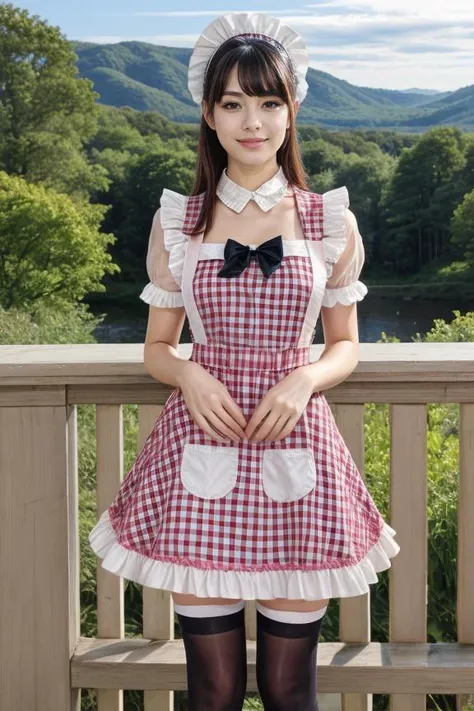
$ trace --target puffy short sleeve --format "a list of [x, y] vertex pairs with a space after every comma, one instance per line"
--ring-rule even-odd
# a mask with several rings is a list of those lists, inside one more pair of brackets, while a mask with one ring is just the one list
[[322, 305], [331, 307], [338, 303], [348, 305], [363, 299], [368, 291], [367, 287], [359, 278], [365, 259], [365, 253], [362, 238], [359, 231], [355, 215], [349, 209], [349, 198], [347, 188], [343, 187], [323, 193], [323, 213], [324, 227], [323, 248], [326, 267], [327, 280]]
[[184, 306], [181, 288], [181, 281], [187, 241], [188, 237], [183, 233], [182, 229], [186, 213], [186, 207], [187, 197], [170, 190], [164, 189], [160, 201], [160, 206], [154, 216], [150, 233], [146, 261], [146, 266], [149, 282], [140, 294], [140, 298], [147, 303], [154, 306], [167, 308]]

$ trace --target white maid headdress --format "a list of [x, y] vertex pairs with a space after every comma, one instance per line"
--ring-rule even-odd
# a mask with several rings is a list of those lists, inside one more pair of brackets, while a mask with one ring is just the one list
[[304, 99], [308, 90], [308, 85], [305, 78], [308, 68], [308, 54], [306, 46], [301, 36], [291, 28], [276, 18], [264, 13], [250, 13], [229, 13], [218, 17], [206, 27], [199, 37], [195, 45], [190, 59], [188, 73], [188, 87], [194, 101], [198, 104], [202, 102], [204, 79], [209, 63], [219, 46], [232, 37], [239, 35], [253, 35], [272, 38], [281, 44], [288, 53], [292, 61], [297, 82], [296, 99], [301, 103]]

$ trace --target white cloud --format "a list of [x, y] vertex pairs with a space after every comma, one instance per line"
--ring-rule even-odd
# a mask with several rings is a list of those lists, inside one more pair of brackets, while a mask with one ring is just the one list
[[[276, 16], [302, 34], [310, 54], [310, 65], [358, 85], [403, 89], [412, 86], [445, 90], [472, 84], [474, 80], [474, 13], [471, 0], [395, 0], [324, 0], [319, 3], [302, 4], [292, 9], [260, 11]], [[159, 27], [160, 34], [133, 36], [104, 36], [82, 38], [87, 41], [112, 43], [128, 40], [136, 40], [176, 47], [192, 47], [208, 22], [203, 18], [212, 18], [222, 14], [222, 10], [203, 9], [194, 11], [132, 12], [123, 16], [164, 18]], [[176, 19], [190, 18], [191, 26], [187, 23], [187, 34], [176, 32]], [[237, 12], [247, 11], [241, 8]]]
[[444, 0], [358, 0], [354, 1], [348, 0], [327, 0], [326, 2], [311, 4], [305, 4], [303, 9], [312, 10], [316, 10], [321, 7], [342, 8], [352, 7], [356, 10], [365, 10], [373, 13], [380, 12], [387, 12], [391, 14], [419, 14], [432, 15], [438, 13], [445, 17], [452, 16], [453, 13], [464, 13], [473, 16], [472, 5], [472, 0], [452, 0], [448, 3]]
[[282, 20], [299, 31], [305, 39], [310, 55], [310, 66], [330, 73], [358, 85], [403, 89], [415, 85], [425, 88], [451, 90], [473, 83], [474, 49], [474, 14], [471, 0], [453, 0], [448, 4], [439, 0], [346, 0], [327, 0], [319, 4], [304, 6], [309, 15], [304, 18], [296, 14], [278, 15]]
[[208, 17], [213, 18], [224, 14], [237, 12], [241, 13], [248, 12], [258, 12], [274, 15], [278, 15], [282, 13], [298, 12], [306, 14], [306, 10], [303, 9], [299, 11], [293, 8], [272, 10], [265, 9], [261, 10], [253, 8], [248, 10], [240, 8], [236, 10], [229, 9], [223, 12], [222, 9], [192, 11], [194, 10], [176, 11], [144, 11], [120, 13], [101, 13], [104, 15], [110, 17], [158, 17], [179, 18]]

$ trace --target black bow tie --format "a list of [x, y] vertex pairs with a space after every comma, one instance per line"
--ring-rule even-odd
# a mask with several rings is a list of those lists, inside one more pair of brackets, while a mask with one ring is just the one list
[[283, 258], [283, 247], [281, 234], [266, 241], [254, 249], [230, 238], [226, 242], [224, 250], [224, 255], [225, 261], [224, 265], [218, 273], [219, 277], [234, 277], [239, 275], [249, 264], [252, 259], [257, 259], [264, 276], [269, 277], [280, 265]]

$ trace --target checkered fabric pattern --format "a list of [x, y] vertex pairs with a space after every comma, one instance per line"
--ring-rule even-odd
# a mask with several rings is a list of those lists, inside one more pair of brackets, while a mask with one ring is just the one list
[[[176, 387], [167, 400], [151, 432], [110, 507], [109, 514], [118, 543], [151, 559], [218, 571], [322, 570], [357, 565], [378, 541], [384, 523], [338, 429], [323, 393], [313, 394], [293, 431], [281, 441], [221, 443], [207, 435], [192, 419], [180, 389]], [[192, 359], [223, 383], [248, 420], [267, 391], [295, 368], [308, 363], [310, 347], [297, 347], [312, 286], [311, 258], [293, 255], [284, 259], [278, 269], [267, 280], [254, 260], [237, 278], [221, 278], [216, 275], [223, 263], [221, 259], [198, 260], [192, 284], [196, 303], [209, 342], [199, 344], [192, 333]], [[211, 445], [217, 452], [227, 448], [238, 449], [238, 476], [232, 491], [215, 499], [198, 497], [184, 487], [180, 472], [184, 443]], [[262, 487], [261, 468], [263, 449], [309, 448], [314, 456], [316, 475], [315, 487], [303, 497], [290, 501], [271, 500]], [[299, 210], [306, 239], [323, 239], [323, 196], [300, 190]], [[188, 198], [183, 231], [188, 232], [196, 222], [202, 203], [202, 194]]]

